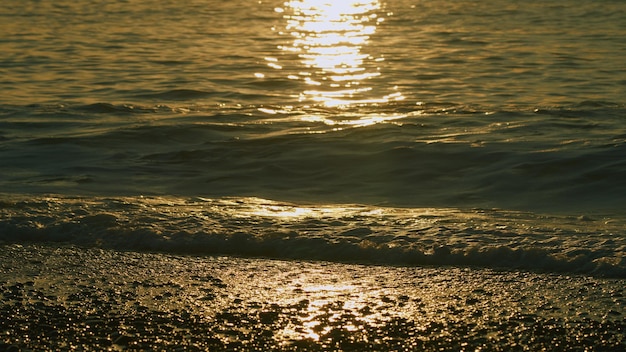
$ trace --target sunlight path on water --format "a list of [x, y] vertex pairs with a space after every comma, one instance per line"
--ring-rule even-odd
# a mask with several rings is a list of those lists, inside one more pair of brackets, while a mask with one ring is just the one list
[[[307, 0], [285, 2], [285, 8], [277, 7], [275, 11], [282, 14], [286, 22], [279, 34], [292, 37], [290, 45], [278, 45], [283, 54], [284, 63], [273, 57], [265, 57], [267, 65], [273, 69], [284, 70], [289, 79], [301, 81], [312, 88], [305, 89], [297, 95], [300, 102], [319, 104], [329, 107], [382, 103], [404, 100], [403, 94], [396, 91], [386, 94], [382, 94], [376, 90], [380, 89], [366, 82], [381, 76], [381, 64], [384, 60], [383, 56], [375, 57], [367, 53], [366, 49], [370, 38], [377, 30], [377, 26], [384, 21], [381, 4], [375, 0], [338, 2]], [[256, 78], [264, 78], [263, 73], [257, 73]]]

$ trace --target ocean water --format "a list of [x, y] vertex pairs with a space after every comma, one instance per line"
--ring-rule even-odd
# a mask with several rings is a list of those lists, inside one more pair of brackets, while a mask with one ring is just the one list
[[165, 1], [161, 0], [71, 1], [4, 0], [0, 12], [0, 238], [4, 243], [52, 242], [130, 250], [401, 265], [470, 266], [626, 278], [626, 3], [622, 1], [451, 1], [392, 0], [298, 1]]

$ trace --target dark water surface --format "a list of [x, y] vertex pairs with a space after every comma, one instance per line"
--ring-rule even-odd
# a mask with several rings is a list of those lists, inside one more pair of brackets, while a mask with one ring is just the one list
[[56, 241], [121, 248], [401, 264], [472, 265], [625, 276], [626, 132], [626, 2], [614, 1], [348, 1], [326, 5], [310, 1], [79, 1], [7, 1], [0, 8], [0, 187], [0, 239], [7, 241]]

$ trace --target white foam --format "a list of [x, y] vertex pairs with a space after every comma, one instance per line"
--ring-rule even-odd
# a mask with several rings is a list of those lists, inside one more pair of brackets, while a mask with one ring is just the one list
[[46, 197], [29, 199], [6, 195], [0, 211], [0, 240], [8, 242], [60, 242], [84, 246], [95, 246], [118, 249], [195, 254], [223, 254], [248, 257], [263, 257], [399, 265], [452, 265], [589, 274], [604, 276], [626, 277], [624, 220], [617, 218], [550, 216], [519, 212], [422, 208], [387, 208], [358, 205], [300, 205], [255, 198], [225, 198], [221, 199], [160, 197], [94, 198]]

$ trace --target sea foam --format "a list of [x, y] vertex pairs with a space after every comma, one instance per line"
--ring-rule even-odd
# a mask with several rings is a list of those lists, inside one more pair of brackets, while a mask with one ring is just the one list
[[101, 198], [43, 197], [31, 199], [5, 196], [0, 213], [0, 239], [6, 242], [55, 242], [91, 247], [206, 255], [222, 255], [394, 265], [475, 266], [490, 268], [533, 270], [562, 273], [575, 273], [614, 277], [626, 277], [626, 261], [623, 256], [626, 242], [623, 231], [623, 219], [606, 217], [580, 217], [554, 216], [488, 209], [400, 208], [353, 205], [302, 205], [255, 198], [198, 198], [150, 197]]

